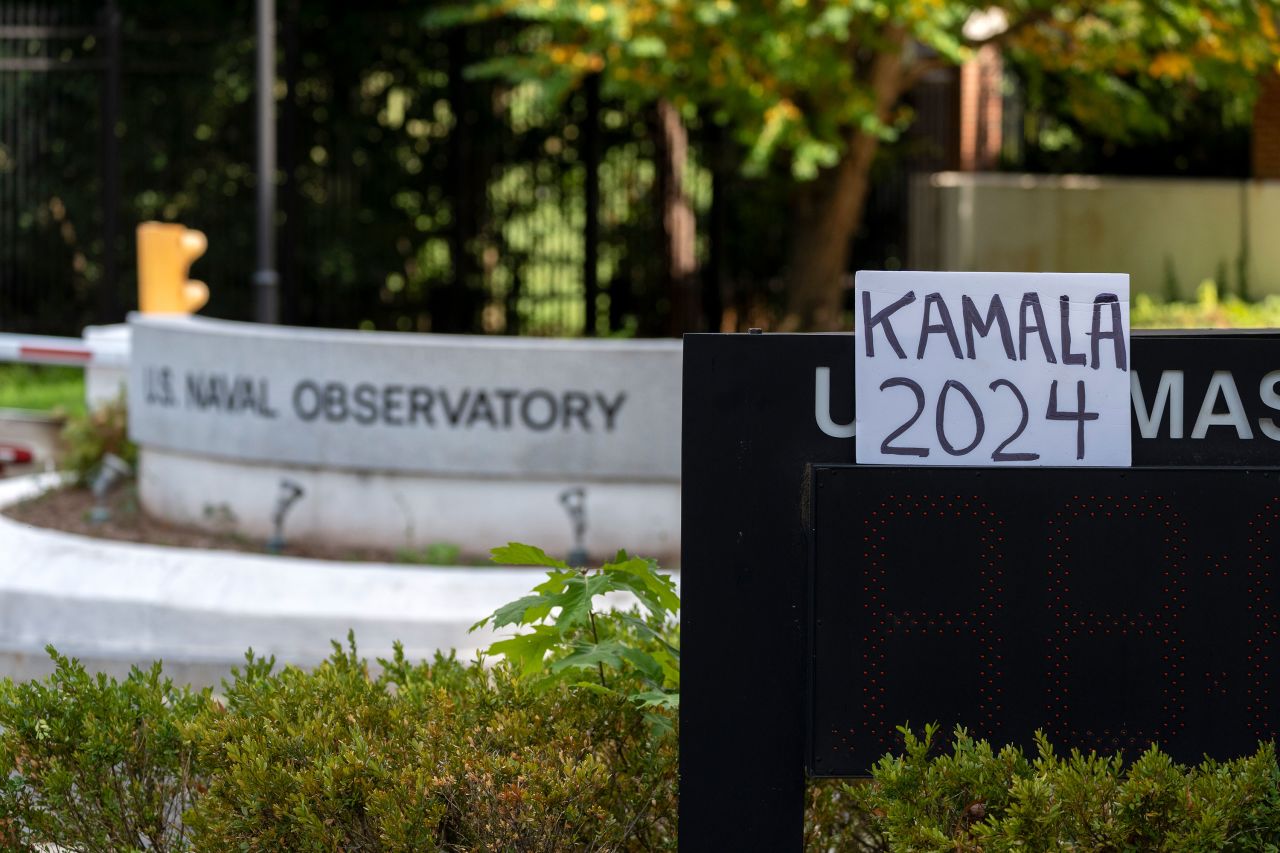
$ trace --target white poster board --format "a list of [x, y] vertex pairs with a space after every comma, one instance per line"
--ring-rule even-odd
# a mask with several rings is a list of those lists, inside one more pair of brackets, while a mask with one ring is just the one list
[[1130, 466], [1129, 279], [1126, 274], [857, 272], [855, 284], [857, 345], [855, 358], [856, 462], [903, 465], [1044, 466]]

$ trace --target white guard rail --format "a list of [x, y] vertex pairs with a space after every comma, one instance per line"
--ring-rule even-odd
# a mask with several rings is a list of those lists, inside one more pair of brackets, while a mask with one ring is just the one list
[[0, 333], [0, 362], [17, 362], [35, 364], [63, 365], [84, 367], [91, 366], [126, 368], [129, 360], [129, 338], [116, 335], [92, 335], [94, 327], [88, 327], [83, 338]]

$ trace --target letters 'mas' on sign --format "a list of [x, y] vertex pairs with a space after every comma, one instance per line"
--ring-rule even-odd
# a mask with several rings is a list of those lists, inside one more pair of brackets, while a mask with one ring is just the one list
[[1058, 465], [1129, 466], [1131, 459], [1130, 429], [1129, 284], [1127, 274], [948, 273], [859, 271], [856, 278], [857, 344], [855, 352], [856, 456], [858, 463], [942, 465]]

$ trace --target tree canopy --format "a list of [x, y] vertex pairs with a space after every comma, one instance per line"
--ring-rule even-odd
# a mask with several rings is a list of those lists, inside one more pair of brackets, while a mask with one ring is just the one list
[[1246, 106], [1261, 76], [1275, 71], [1280, 52], [1276, 23], [1280, 0], [1005, 0], [990, 5], [940, 0], [470, 0], [428, 14], [431, 24], [458, 24], [502, 17], [524, 23], [523, 52], [486, 61], [472, 71], [535, 83], [548, 98], [557, 98], [590, 74], [600, 74], [605, 94], [642, 101], [664, 100], [728, 128], [750, 152], [745, 168], [758, 169], [782, 157], [800, 182], [826, 175], [829, 186], [801, 204], [789, 287], [793, 324], [801, 328], [839, 326], [839, 280], [847, 264], [848, 243], [859, 222], [870, 165], [880, 144], [894, 140], [911, 117], [902, 97], [933, 69], [963, 63], [985, 45], [998, 45], [1014, 62], [1058, 76], [1066, 90], [1069, 113], [1085, 127], [1118, 138], [1168, 131], [1172, 119], [1167, 110], [1169, 92], [1213, 91]]

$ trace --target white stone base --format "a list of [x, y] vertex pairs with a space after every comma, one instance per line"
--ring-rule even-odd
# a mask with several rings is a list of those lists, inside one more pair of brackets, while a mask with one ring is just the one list
[[288, 511], [285, 539], [303, 539], [339, 546], [417, 548], [436, 543], [457, 544], [466, 554], [481, 555], [512, 540], [536, 545], [561, 556], [573, 547], [571, 523], [558, 497], [568, 487], [581, 485], [586, 489], [587, 551], [595, 558], [612, 555], [620, 548], [645, 556], [657, 557], [666, 566], [675, 566], [679, 556], [680, 496], [678, 483], [586, 483], [559, 481], [437, 477], [418, 474], [342, 471], [222, 460], [148, 448], [140, 449], [139, 493], [144, 510], [158, 518], [211, 530], [229, 530], [264, 541], [271, 534], [272, 516], [283, 478], [301, 484], [306, 494]]
[[121, 399], [126, 390], [129, 370], [129, 357], [131, 337], [129, 327], [124, 323], [102, 326], [88, 326], [83, 330], [84, 343], [94, 354], [85, 369], [85, 387], [86, 403], [89, 409], [95, 409], [101, 406]]

